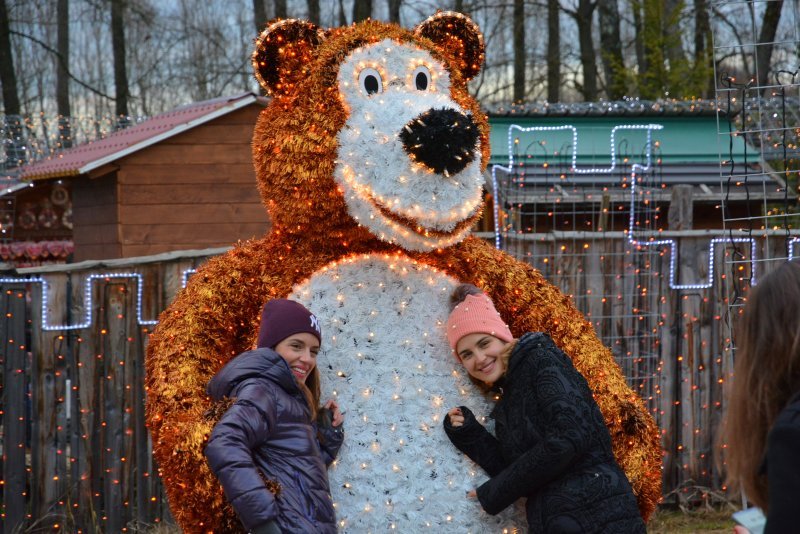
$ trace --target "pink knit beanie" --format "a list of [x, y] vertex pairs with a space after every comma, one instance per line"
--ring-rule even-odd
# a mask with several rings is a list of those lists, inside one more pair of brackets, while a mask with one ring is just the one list
[[497, 311], [489, 297], [483, 293], [476, 295], [469, 295], [453, 309], [446, 322], [446, 328], [447, 338], [454, 354], [457, 343], [464, 336], [475, 333], [485, 333], [509, 343], [514, 339], [510, 330]]

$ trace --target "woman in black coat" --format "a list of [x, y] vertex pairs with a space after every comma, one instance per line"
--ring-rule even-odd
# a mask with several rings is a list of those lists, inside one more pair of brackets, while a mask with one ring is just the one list
[[488, 297], [473, 286], [464, 285], [457, 288], [453, 298], [456, 305], [447, 321], [448, 340], [456, 356], [472, 378], [495, 393], [499, 399], [490, 416], [495, 420], [495, 436], [488, 432], [467, 407], [451, 409], [444, 421], [445, 431], [453, 443], [486, 471], [491, 478], [471, 493], [489, 514], [497, 514], [520, 498], [527, 498], [526, 509], [530, 532], [565, 533], [644, 533], [645, 529], [631, 486], [613, 456], [610, 436], [600, 411], [584, 378], [546, 333], [528, 333], [515, 340]]
[[[721, 440], [730, 491], [742, 490], [749, 500], [766, 514], [765, 534], [798, 532], [798, 505], [800, 501], [800, 374], [800, 260], [783, 263], [761, 279], [751, 290], [737, 328], [734, 373], [730, 386], [726, 418]], [[741, 526], [736, 532], [745, 531]]]

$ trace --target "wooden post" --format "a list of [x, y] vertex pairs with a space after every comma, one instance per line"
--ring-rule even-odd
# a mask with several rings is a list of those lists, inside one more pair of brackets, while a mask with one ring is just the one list
[[0, 341], [2, 341], [2, 383], [0, 383], [3, 411], [0, 415], [3, 431], [3, 454], [0, 460], [0, 474], [3, 480], [2, 493], [5, 516], [3, 522], [4, 530], [8, 532], [22, 532], [26, 530], [26, 503], [28, 491], [26, 427], [31, 423], [26, 406], [28, 398], [27, 380], [28, 374], [27, 353], [28, 349], [25, 345], [25, 329], [27, 317], [26, 306], [27, 290], [23, 284], [4, 285], [0, 287], [3, 316], [0, 320]]
[[670, 230], [688, 230], [692, 229], [693, 223], [693, 196], [694, 186], [690, 185], [674, 185], [671, 190], [671, 199], [668, 212], [668, 226]]

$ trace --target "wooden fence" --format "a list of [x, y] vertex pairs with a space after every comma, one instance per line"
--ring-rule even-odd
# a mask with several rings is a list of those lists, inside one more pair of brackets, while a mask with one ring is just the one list
[[[144, 418], [143, 353], [155, 320], [197, 265], [219, 250], [21, 270], [0, 280], [0, 340], [3, 344], [1, 424], [2, 525], [5, 532], [61, 529], [85, 532], [139, 530], [170, 519]], [[507, 250], [530, 261], [576, 301], [617, 356], [631, 384], [647, 402], [662, 430], [664, 453], [664, 494], [670, 501], [702, 498], [703, 489], [719, 490], [721, 481], [713, 462], [715, 433], [724, 405], [724, 385], [731, 372], [730, 313], [749, 285], [751, 251], [741, 243], [735, 256], [730, 245], [717, 242], [710, 259], [711, 236], [701, 230], [661, 235], [674, 241], [674, 245], [632, 247], [625, 234], [559, 233], [523, 236], [505, 244]], [[755, 239], [756, 259], [786, 257], [782, 239]], [[669, 276], [673, 249], [678, 251], [673, 276]]]
[[2, 464], [2, 532], [33, 531], [115, 532], [144, 529], [170, 518], [144, 419], [144, 349], [157, 316], [184, 283], [187, 272], [221, 249], [197, 253], [167, 254], [129, 261], [87, 262], [50, 268], [26, 269], [0, 280], [0, 339], [3, 343], [2, 368]]

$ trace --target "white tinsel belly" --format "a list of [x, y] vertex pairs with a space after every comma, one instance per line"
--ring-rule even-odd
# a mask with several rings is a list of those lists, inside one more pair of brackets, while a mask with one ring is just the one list
[[482, 419], [492, 410], [489, 402], [470, 381], [450, 352], [444, 333], [450, 293], [458, 282], [447, 275], [403, 257], [374, 254], [361, 256], [326, 266], [294, 290], [292, 297], [306, 304], [321, 320], [323, 339], [318, 365], [321, 372], [323, 399], [336, 398], [345, 414], [345, 442], [329, 474], [340, 532], [416, 532], [428, 530], [442, 532], [498, 532], [524, 529], [526, 522], [521, 502], [494, 518], [483, 512], [477, 500], [466, 499], [466, 492], [487, 479], [482, 470], [462, 455], [448, 440], [442, 428], [442, 418], [452, 406], [467, 405]]

